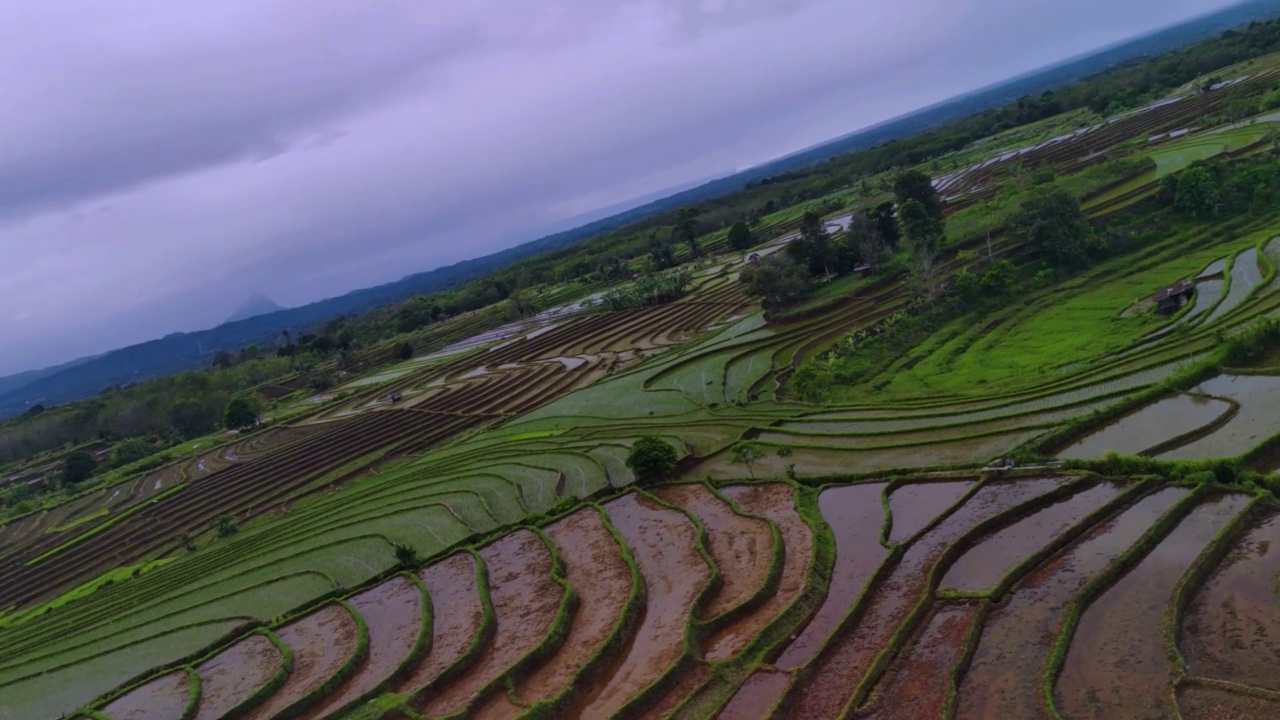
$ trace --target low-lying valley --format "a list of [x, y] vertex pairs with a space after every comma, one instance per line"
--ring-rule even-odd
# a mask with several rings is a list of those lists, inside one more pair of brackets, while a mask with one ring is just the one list
[[0, 720], [415, 720], [445, 718], [911, 719], [1280, 718], [1280, 296], [1280, 56], [1264, 55], [1195, 78], [1132, 109], [1053, 114], [907, 166], [837, 182], [835, 190], [743, 221], [749, 237], [719, 227], [579, 279], [544, 283], [493, 305], [440, 318], [349, 352], [254, 381], [250, 421], [179, 444], [154, 467], [129, 466], [30, 498], [76, 454], [106, 458], [120, 437], [37, 453], [2, 467], [0, 491], [25, 490], [0, 524]]

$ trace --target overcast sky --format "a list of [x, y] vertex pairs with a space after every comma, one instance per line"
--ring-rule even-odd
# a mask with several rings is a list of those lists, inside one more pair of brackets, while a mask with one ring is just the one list
[[0, 15], [0, 376], [223, 321], [254, 290], [291, 307], [535, 239], [567, 218], [686, 182], [742, 168], [1040, 66], [1232, 4], [1232, 0], [893, 0], [217, 0], [9, 0]]

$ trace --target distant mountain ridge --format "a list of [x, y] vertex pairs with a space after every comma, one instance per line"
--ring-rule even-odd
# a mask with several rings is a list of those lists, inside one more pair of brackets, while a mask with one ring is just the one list
[[287, 310], [264, 295], [259, 293], [253, 293], [247, 301], [243, 304], [226, 320], [224, 324], [237, 322], [259, 316]]
[[720, 178], [613, 215], [500, 252], [405, 277], [397, 281], [294, 308], [235, 319], [210, 330], [175, 334], [51, 369], [0, 378], [0, 419], [15, 416], [36, 402], [53, 405], [89, 397], [111, 387], [208, 365], [216, 351], [271, 341], [284, 329], [305, 330], [338, 316], [359, 313], [419, 295], [448, 290], [529, 257], [561, 248], [674, 208], [735, 192], [755, 181], [822, 162], [831, 158], [924, 132], [1035, 93], [1057, 88], [1128, 61], [1161, 53], [1280, 12], [1280, 0], [1254, 0], [1072, 60], [1014, 78], [792, 154], [736, 174]]

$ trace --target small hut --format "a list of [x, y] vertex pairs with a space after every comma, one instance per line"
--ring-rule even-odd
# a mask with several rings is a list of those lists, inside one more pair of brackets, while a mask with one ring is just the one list
[[1194, 293], [1194, 284], [1188, 280], [1183, 280], [1157, 291], [1152, 297], [1152, 301], [1159, 313], [1167, 315], [1174, 314], [1187, 302], [1191, 299]]

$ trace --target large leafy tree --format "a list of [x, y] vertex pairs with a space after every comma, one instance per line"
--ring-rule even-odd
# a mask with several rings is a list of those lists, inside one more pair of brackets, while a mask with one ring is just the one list
[[922, 254], [935, 255], [943, 244], [945, 227], [941, 219], [934, 217], [922, 203], [911, 198], [901, 205], [899, 213], [904, 233], [910, 244], [913, 254]]
[[1174, 204], [1177, 209], [1198, 218], [1209, 218], [1217, 215], [1223, 206], [1223, 189], [1221, 179], [1211, 166], [1201, 162], [1190, 167], [1178, 177], [1174, 200]]
[[97, 468], [97, 462], [91, 454], [81, 449], [68, 454], [64, 461], [61, 473], [61, 480], [64, 485], [77, 485], [91, 477]]
[[745, 222], [739, 221], [731, 226], [728, 232], [727, 239], [727, 244], [732, 250], [741, 251], [748, 249], [752, 246], [752, 238], [750, 230]]
[[1100, 249], [1100, 245], [1077, 199], [1067, 191], [1053, 186], [1036, 190], [1013, 217], [1011, 226], [1015, 234], [1021, 238], [1053, 264], [1066, 267], [1082, 267], [1088, 264]]
[[899, 175], [894, 184], [894, 190], [895, 198], [900, 208], [910, 201], [914, 201], [920, 204], [926, 213], [939, 224], [943, 223], [944, 215], [944, 204], [933, 185], [932, 179], [926, 174], [917, 170], [909, 170]]
[[258, 423], [258, 412], [253, 403], [247, 397], [235, 397], [229, 401], [224, 414], [224, 425], [229, 429], [241, 429], [251, 427]]
[[784, 306], [803, 296], [812, 286], [812, 279], [806, 267], [793, 262], [790, 258], [775, 254], [764, 258], [756, 265], [747, 268], [740, 274], [740, 280], [746, 287], [747, 294], [761, 299], [764, 308], [771, 309]]

